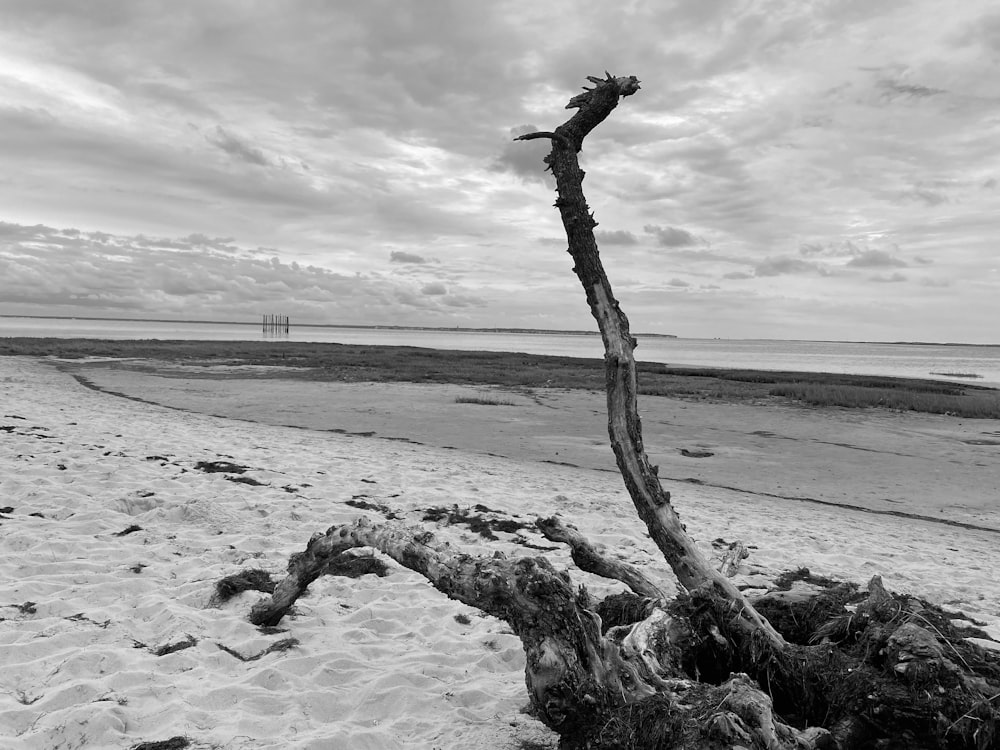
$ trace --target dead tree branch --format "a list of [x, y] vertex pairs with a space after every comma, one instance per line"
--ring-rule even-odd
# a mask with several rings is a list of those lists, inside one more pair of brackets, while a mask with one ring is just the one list
[[607, 73], [606, 78], [587, 77], [595, 86], [573, 98], [567, 107], [578, 108], [577, 113], [554, 131], [552, 150], [545, 160], [555, 176], [558, 196], [556, 202], [568, 240], [568, 250], [574, 261], [574, 269], [585, 291], [588, 303], [600, 330], [605, 349], [606, 382], [609, 435], [618, 466], [639, 515], [682, 586], [689, 590], [706, 587], [731, 604], [735, 622], [749, 634], [759, 634], [777, 650], [785, 647], [784, 639], [756, 611], [729, 579], [714, 568], [689, 537], [644, 450], [637, 400], [637, 371], [633, 353], [636, 343], [630, 332], [628, 320], [615, 297], [601, 261], [593, 229], [597, 226], [582, 190], [583, 172], [580, 168], [577, 155], [585, 137], [617, 107], [620, 98], [632, 95], [641, 88], [635, 76], [616, 78]]
[[664, 592], [633, 566], [609, 558], [583, 537], [573, 525], [567, 524], [555, 517], [536, 520], [536, 526], [546, 538], [552, 541], [565, 543], [570, 546], [572, 559], [580, 569], [602, 577], [622, 581], [638, 596], [660, 601], [664, 601], [668, 598]]

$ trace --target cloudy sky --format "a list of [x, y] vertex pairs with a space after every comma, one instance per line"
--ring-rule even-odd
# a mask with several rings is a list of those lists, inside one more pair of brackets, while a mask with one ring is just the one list
[[552, 129], [573, 113], [563, 108], [590, 74], [636, 75], [643, 83], [588, 140], [581, 155], [604, 264], [634, 330], [694, 337], [1000, 342], [1000, 6], [991, 0], [878, 0], [620, 0], [363, 0], [0, 0], [0, 314], [255, 320], [265, 311], [317, 323], [596, 329], [574, 275], [542, 162], [546, 141], [512, 142], [525, 129]]

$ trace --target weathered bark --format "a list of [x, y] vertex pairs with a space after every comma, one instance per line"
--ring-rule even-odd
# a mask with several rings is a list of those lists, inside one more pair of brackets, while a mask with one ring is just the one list
[[[474, 558], [437, 542], [429, 532], [394, 522], [375, 525], [364, 519], [313, 537], [304, 552], [291, 556], [288, 576], [251, 613], [255, 624], [276, 624], [313, 579], [330, 568], [330, 562], [354, 547], [372, 546], [423, 576], [446, 595], [507, 621], [525, 646], [526, 682], [534, 714], [562, 736], [564, 749], [610, 750], [614, 748], [726, 748], [738, 745], [773, 750], [876, 747], [881, 739], [909, 748], [996, 748], [1000, 693], [1000, 660], [964, 639], [970, 634], [951, 625], [953, 616], [918, 600], [889, 594], [876, 576], [869, 585], [869, 595], [859, 601], [852, 585], [804, 583], [757, 600], [767, 614], [792, 625], [797, 642], [788, 644], [784, 658], [740, 644], [742, 631], [725, 610], [725, 603], [704, 589], [655, 607], [640, 621], [602, 631], [597, 604], [542, 558]], [[596, 561], [587, 569], [616, 571], [584, 538], [569, 542], [588, 547]], [[777, 711], [795, 716], [799, 729], [775, 718]]]
[[733, 576], [738, 572], [741, 561], [749, 556], [749, 551], [746, 546], [741, 541], [737, 541], [730, 544], [718, 569], [720, 573], [728, 578]]
[[[649, 650], [648, 639], [642, 635], [617, 643], [602, 637], [599, 618], [592, 612], [585, 592], [575, 590], [567, 575], [558, 573], [543, 557], [510, 560], [499, 554], [488, 559], [452, 552], [446, 545], [438, 544], [429, 532], [393, 521], [375, 525], [363, 518], [349, 525], [336, 527], [312, 538], [305, 551], [290, 558], [288, 576], [278, 584], [270, 600], [264, 600], [253, 608], [250, 620], [257, 625], [276, 625], [307, 586], [323, 572], [330, 560], [353, 547], [374, 547], [406, 567], [421, 574], [445, 595], [507, 621], [523, 642], [527, 657], [526, 680], [533, 707], [544, 722], [557, 730], [591, 725], [587, 714], [641, 700], [657, 693], [671, 675]], [[669, 652], [671, 622], [658, 620], [657, 647]]]
[[637, 373], [633, 352], [637, 342], [631, 335], [628, 321], [615, 298], [601, 261], [593, 229], [598, 225], [589, 210], [582, 188], [584, 173], [580, 168], [577, 156], [587, 135], [617, 107], [620, 98], [635, 94], [640, 89], [637, 77], [616, 77], [606, 74], [606, 78], [587, 77], [595, 86], [572, 99], [566, 108], [578, 108], [578, 112], [553, 132], [525, 134], [514, 140], [548, 137], [552, 142], [552, 150], [545, 160], [555, 177], [558, 196], [556, 202], [568, 240], [568, 250], [575, 263], [574, 269], [584, 289], [592, 314], [598, 323], [605, 349], [606, 381], [609, 435], [617, 463], [636, 510], [682, 586], [689, 590], [705, 586], [732, 605], [733, 620], [748, 634], [761, 637], [777, 650], [784, 648], [784, 640], [755, 610], [738, 589], [703, 556], [686, 532], [644, 450], [637, 400]]
[[572, 558], [580, 569], [607, 578], [622, 581], [638, 596], [662, 601], [668, 598], [664, 592], [633, 566], [606, 557], [601, 553], [570, 524], [566, 524], [556, 517], [536, 520], [536, 526], [548, 540], [569, 544]]
[[[742, 743], [749, 747], [813, 749], [817, 737], [826, 736], [821, 730], [798, 731], [774, 719], [770, 699], [746, 677], [738, 675], [717, 687], [702, 688], [688, 678], [681, 664], [684, 643], [692, 639], [691, 627], [686, 618], [656, 607], [643, 621], [602, 634], [601, 623], [585, 590], [575, 588], [567, 574], [556, 571], [544, 558], [471, 557], [440, 543], [428, 531], [389, 521], [378, 525], [361, 518], [349, 525], [331, 527], [325, 534], [313, 536], [305, 550], [290, 557], [287, 577], [276, 586], [273, 595], [254, 606], [250, 620], [257, 625], [276, 625], [313, 580], [327, 570], [331, 561], [353, 547], [374, 547], [406, 567], [421, 574], [445, 595], [507, 621], [524, 646], [526, 657], [526, 683], [534, 715], [562, 736], [565, 747], [617, 748], [619, 733], [636, 731], [624, 719], [634, 706], [655, 705], [657, 724], [677, 747], [710, 747], [714, 743]], [[588, 550], [586, 566], [594, 572], [605, 571], [617, 579], [621, 570], [578, 534], [557, 522], [544, 525], [556, 536], [565, 536], [574, 547]]]

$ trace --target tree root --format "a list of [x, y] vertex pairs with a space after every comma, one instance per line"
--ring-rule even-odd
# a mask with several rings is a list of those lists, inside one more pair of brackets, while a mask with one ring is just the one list
[[[377, 524], [361, 518], [352, 524], [332, 527], [324, 534], [312, 537], [305, 550], [290, 557], [287, 577], [277, 584], [270, 599], [264, 599], [252, 609], [250, 620], [257, 625], [276, 625], [311, 583], [329, 567], [329, 561], [353, 547], [371, 546], [424, 577], [447, 596], [505, 620], [522, 640], [526, 656], [526, 681], [534, 714], [563, 737], [568, 747], [583, 747], [610, 733], [609, 724], [621, 725], [622, 710], [654, 699], [670, 708], [663, 721], [685, 727], [681, 737], [736, 737], [749, 747], [798, 748], [817, 746], [804, 741], [805, 734], [774, 720], [770, 699], [744, 677], [729, 683], [724, 694], [714, 691], [697, 704], [690, 701], [694, 684], [684, 671], [685, 647], [694, 640], [688, 616], [655, 606], [641, 622], [612, 628], [602, 635], [601, 620], [585, 589], [575, 589], [567, 573], [556, 571], [545, 558], [471, 557], [437, 541], [429, 532], [391, 521]], [[578, 549], [587, 549], [590, 569], [610, 572], [615, 579], [621, 572], [620, 563], [605, 558], [577, 532], [550, 522], [541, 522], [555, 536], [565, 536]], [[719, 707], [709, 724], [699, 719], [708, 701]]]
[[[329, 562], [353, 547], [373, 547], [423, 576], [445, 595], [507, 621], [522, 641], [526, 656], [526, 682], [534, 715], [561, 735], [564, 748], [649, 748], [734, 747], [785, 749], [874, 747], [879, 740], [897, 740], [911, 748], [996, 748], [1000, 661], [969, 641], [951, 623], [952, 616], [916, 599], [889, 594], [875, 577], [866, 595], [837, 582], [810, 592], [804, 587], [765, 596], [756, 603], [766, 612], [772, 601], [790, 609], [790, 623], [800, 620], [811, 635], [799, 634], [805, 642], [776, 649], [770, 639], [749, 637], [728, 602], [709, 585], [670, 601], [634, 595], [640, 620], [603, 629], [599, 604], [544, 558], [474, 557], [455, 550], [425, 530], [393, 521], [377, 524], [361, 519], [313, 537], [305, 550], [290, 557], [288, 576], [251, 611], [252, 623], [275, 626], [314, 579], [330, 569]], [[572, 528], [549, 520], [538, 522], [579, 551], [584, 549], [587, 569], [621, 581], [620, 568]]]

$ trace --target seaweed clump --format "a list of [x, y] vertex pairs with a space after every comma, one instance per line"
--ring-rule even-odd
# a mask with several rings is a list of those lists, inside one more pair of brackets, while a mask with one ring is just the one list
[[388, 575], [388, 566], [382, 559], [371, 556], [366, 556], [344, 553], [331, 560], [323, 570], [321, 574], [341, 576], [351, 578], [357, 578], [367, 574], [373, 574], [379, 577], [384, 577]]
[[[497, 540], [495, 532], [514, 533], [522, 529], [533, 528], [528, 524], [512, 519], [507, 520], [487, 517], [486, 513], [496, 514], [498, 512], [478, 503], [473, 509], [459, 508], [456, 504], [449, 508], [443, 507], [429, 508], [425, 510], [422, 520], [433, 522], [442, 522], [448, 525], [464, 525], [484, 539]], [[472, 510], [479, 511], [474, 514]]]
[[262, 569], [246, 569], [225, 577], [216, 582], [214, 591], [211, 601], [211, 606], [218, 606], [244, 591], [253, 590], [269, 594], [273, 593], [276, 584], [273, 580], [270, 573]]
[[131, 750], [183, 750], [191, 746], [190, 740], [182, 736], [176, 736], [166, 740], [142, 742], [132, 746]]

